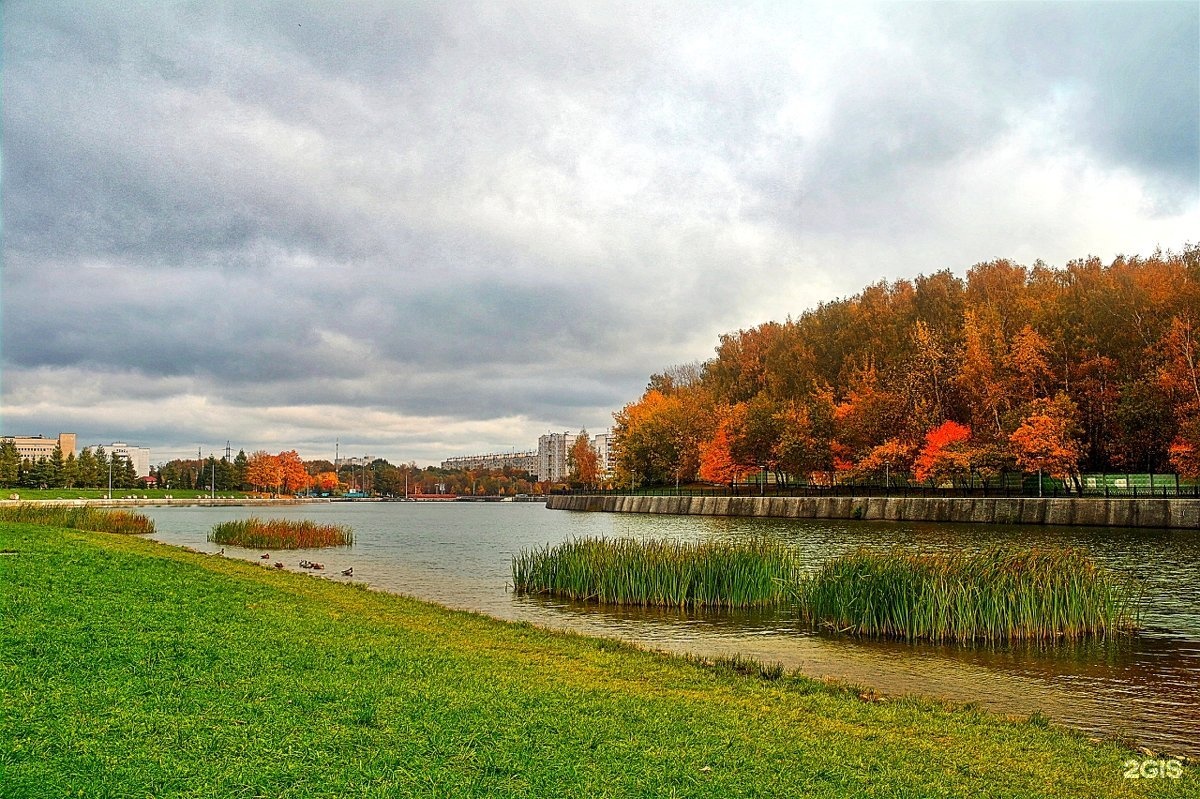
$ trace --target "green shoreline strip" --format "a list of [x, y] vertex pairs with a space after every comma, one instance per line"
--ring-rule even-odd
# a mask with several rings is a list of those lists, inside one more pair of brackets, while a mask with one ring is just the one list
[[795, 676], [765, 681], [604, 640], [555, 633], [216, 556], [206, 556], [132, 537], [18, 524], [0, 525], [0, 797], [231, 796], [545, 796], [916, 796], [1080, 797], [1196, 795], [1194, 765], [1178, 780], [1129, 780], [1122, 777], [1130, 751], [1054, 729], [916, 701], [862, 702], [854, 693]]

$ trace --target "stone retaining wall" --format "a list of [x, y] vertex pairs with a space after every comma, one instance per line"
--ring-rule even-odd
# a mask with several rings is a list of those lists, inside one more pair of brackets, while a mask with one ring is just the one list
[[1018, 498], [870, 497], [768, 497], [555, 495], [548, 498], [546, 507], [559, 510], [728, 516], [947, 522], [996, 524], [1033, 524], [1200, 529], [1200, 499]]

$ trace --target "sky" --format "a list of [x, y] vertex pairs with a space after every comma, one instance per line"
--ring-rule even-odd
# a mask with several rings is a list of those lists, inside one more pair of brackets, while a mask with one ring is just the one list
[[1079, 3], [537, 2], [73, 2], [5, 0], [2, 9], [2, 160], [3, 268], [0, 283], [0, 432], [7, 435], [78, 433], [80, 446], [121, 440], [151, 448], [153, 462], [211, 452], [297, 449], [306, 459], [367, 455], [424, 465], [452, 456], [531, 449], [547, 431], [600, 431], [664, 367], [711, 358], [720, 334], [784, 318], [873, 284], [1005, 257], [1026, 264], [1177, 250], [1200, 237], [1200, 2]]

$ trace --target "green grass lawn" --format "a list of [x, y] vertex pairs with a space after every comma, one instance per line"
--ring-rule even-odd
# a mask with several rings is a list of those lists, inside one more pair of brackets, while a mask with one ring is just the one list
[[0, 529], [0, 797], [613, 796], [895, 796], [1095, 797], [1197, 795], [1193, 765], [1180, 780], [1124, 780], [1122, 763], [1132, 755], [1115, 744], [1098, 744], [1041, 724], [1008, 722], [983, 713], [903, 700], [875, 703], [803, 678], [759, 679], [598, 639], [557, 634], [230, 559], [201, 555], [132, 537], [6, 523]]
[[[28, 501], [50, 499], [99, 499], [108, 498], [108, 488], [66, 488], [47, 489], [9, 488], [0, 490], [0, 499], [8, 499], [11, 494], [17, 494], [22, 501]], [[162, 499], [169, 496], [178, 499], [207, 498], [212, 495], [207, 490], [185, 489], [149, 489], [141, 488], [131, 489], [113, 488], [112, 498], [117, 499], [131, 497], [154, 499]], [[247, 496], [243, 491], [217, 491], [217, 497], [234, 497], [241, 498]]]

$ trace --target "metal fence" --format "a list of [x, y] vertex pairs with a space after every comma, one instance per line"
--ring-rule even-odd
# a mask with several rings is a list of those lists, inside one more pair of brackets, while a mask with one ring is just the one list
[[1058, 479], [1043, 478], [1040, 486], [1037, 476], [1012, 475], [984, 483], [977, 481], [971, 485], [939, 486], [912, 484], [854, 482], [831, 485], [803, 484], [781, 484], [754, 481], [718, 486], [650, 486], [555, 490], [555, 494], [602, 495], [704, 496], [722, 497], [737, 496], [803, 497], [1022, 497], [1173, 498], [1200, 499], [1200, 483], [1180, 480], [1179, 475], [1082, 475], [1080, 491]]

